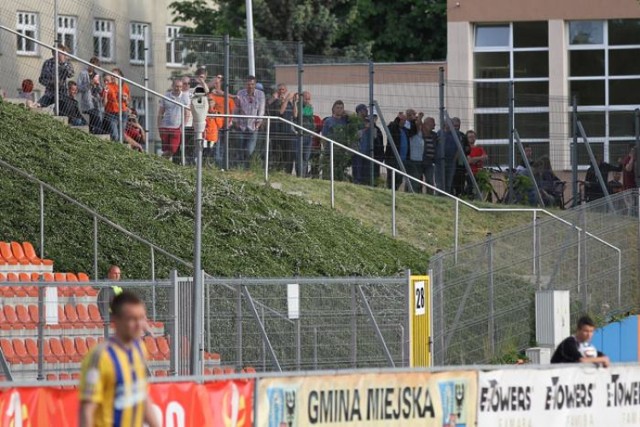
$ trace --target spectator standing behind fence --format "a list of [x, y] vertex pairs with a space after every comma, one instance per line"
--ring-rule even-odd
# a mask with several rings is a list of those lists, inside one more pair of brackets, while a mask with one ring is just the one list
[[[407, 113], [403, 112], [399, 112], [397, 117], [388, 126], [392, 141], [387, 141], [385, 153], [385, 162], [390, 168], [401, 169], [397, 159], [395, 151], [398, 153], [402, 163], [405, 164], [409, 155], [410, 146], [409, 144], [410, 138], [417, 133], [417, 129], [415, 123], [413, 114], [416, 113], [412, 110], [407, 110]], [[391, 188], [392, 184], [393, 174], [391, 170], [387, 169], [387, 188]], [[402, 176], [396, 174], [395, 189], [397, 190], [403, 182]], [[394, 151], [391, 144], [395, 145], [396, 150]]]
[[[251, 157], [255, 150], [260, 128], [262, 124], [262, 119], [252, 118], [236, 118], [234, 121], [234, 126], [237, 130], [238, 146], [236, 157], [242, 167], [247, 168], [249, 167]], [[265, 116], [265, 96], [264, 92], [256, 88], [256, 80], [255, 76], [248, 76], [246, 80], [246, 88], [239, 91], [236, 96], [236, 103], [235, 114], [239, 115], [256, 116]]]
[[105, 112], [103, 124], [104, 129], [110, 136], [112, 141], [118, 141], [120, 133], [120, 111], [122, 107], [120, 101], [118, 84], [115, 82], [114, 77], [106, 73], [103, 78], [104, 86], [102, 97]]
[[[131, 100], [130, 95], [130, 89], [128, 84], [123, 81], [121, 85], [122, 87], [122, 101], [121, 99], [123, 113], [122, 116], [122, 125], [126, 124], [129, 112], [129, 101]], [[117, 84], [119, 80], [118, 76], [119, 77], [124, 77], [121, 68], [115, 68], [111, 70], [115, 75], [114, 80]]]
[[[343, 100], [336, 100], [332, 107], [332, 115], [324, 119], [321, 134], [325, 137], [331, 140], [335, 140], [335, 136], [334, 134], [339, 128], [347, 125], [348, 119], [345, 113], [345, 108]], [[322, 163], [323, 167], [322, 178], [326, 180], [330, 180], [330, 164], [331, 160], [330, 155], [330, 148], [331, 144], [327, 141], [322, 141], [324, 149], [323, 150], [323, 156]]]
[[621, 173], [616, 171], [617, 172], [613, 172], [613, 175], [612, 180], [609, 181], [607, 185], [608, 185], [608, 189], [611, 195], [612, 194], [616, 194], [622, 192], [624, 189], [623, 184], [621, 180]]
[[[370, 135], [371, 125], [369, 122], [369, 114], [367, 106], [364, 104], [358, 104], [355, 109], [359, 127], [358, 132], [358, 152], [366, 156], [370, 156]], [[370, 162], [358, 155], [354, 154], [352, 157], [352, 171], [354, 183], [366, 185], [370, 182]]]
[[78, 91], [78, 85], [73, 81], [68, 81], [68, 91], [60, 99], [60, 105], [61, 115], [68, 117], [70, 126], [86, 126], [87, 124], [86, 119], [83, 117], [79, 107], [79, 103], [77, 99]]
[[627, 156], [623, 159], [623, 186], [624, 190], [633, 189], [637, 187], [636, 182], [636, 175], [635, 171], [637, 155], [635, 145], [631, 144], [629, 147], [629, 152]]
[[[213, 147], [215, 144], [215, 160], [219, 167], [223, 167], [223, 159], [225, 155], [222, 139], [223, 132], [228, 131], [224, 128], [225, 122], [225, 118], [219, 117], [218, 118], [208, 117], [206, 123], [205, 137], [207, 145], [203, 153], [205, 158], [210, 158], [213, 154]], [[235, 109], [235, 97], [230, 94], [228, 96], [228, 104], [226, 110], [224, 107], [225, 93], [222, 87], [224, 76], [218, 74], [210, 84], [208, 97], [209, 103], [209, 114], [231, 114]], [[229, 117], [227, 121], [229, 128], [232, 124], [233, 120]]]
[[453, 184], [453, 194], [459, 197], [465, 194], [467, 187], [467, 183], [470, 178], [465, 165], [464, 158], [470, 154], [470, 148], [465, 134], [460, 131], [461, 123], [460, 119], [455, 116], [452, 120], [454, 125], [455, 131], [463, 147], [463, 153], [457, 153], [456, 159], [455, 174]]
[[94, 134], [102, 133], [102, 115], [100, 98], [100, 94], [103, 90], [100, 83], [100, 77], [93, 66], [100, 66], [100, 60], [96, 57], [92, 57], [88, 66], [80, 72], [77, 82], [79, 94], [78, 100], [80, 111], [89, 116], [89, 124], [90, 132]]
[[[291, 126], [286, 122], [276, 121], [271, 124], [272, 135], [270, 145], [270, 161], [274, 165], [274, 169], [281, 170], [287, 174], [291, 173], [294, 161], [294, 154], [296, 151], [294, 148], [295, 135]], [[269, 115], [282, 117], [284, 120], [292, 121], [294, 116], [297, 116], [297, 105], [294, 104], [294, 100], [297, 94], [289, 92], [285, 84], [280, 83], [273, 95], [267, 102]]]
[[550, 160], [548, 156], [542, 156], [535, 164], [535, 168], [534, 177], [539, 188], [542, 197], [546, 206], [553, 206], [562, 207], [562, 203], [564, 188], [564, 182], [559, 179], [555, 174], [552, 169]]
[[[534, 162], [533, 151], [531, 146], [527, 144], [523, 147], [525, 154], [526, 158], [528, 161], [529, 165], [530, 165]], [[521, 159], [520, 163], [517, 165], [516, 170], [519, 171], [520, 169], [524, 169], [526, 168], [526, 164], [524, 159]]]
[[[468, 155], [468, 145], [466, 142], [466, 137], [459, 131], [460, 127], [460, 119], [455, 117], [450, 121], [454, 124], [454, 129], [450, 129], [447, 123], [444, 129], [439, 136], [444, 144], [444, 158], [445, 180], [445, 191], [449, 193], [457, 196], [461, 195], [464, 190], [464, 185], [466, 178], [466, 173], [464, 170], [459, 172], [458, 167], [459, 163], [464, 161], [461, 158], [462, 155]], [[465, 152], [460, 154], [454, 135], [455, 132]]]
[[[312, 138], [311, 134], [305, 132], [302, 135], [302, 147], [300, 147], [299, 141], [296, 141], [295, 146], [295, 160], [297, 172], [297, 176], [302, 177], [307, 177], [309, 170], [309, 162], [311, 151]], [[303, 103], [302, 114], [302, 124], [305, 129], [315, 132], [316, 128], [314, 120], [314, 109], [311, 100], [311, 93], [305, 90], [302, 94]], [[293, 99], [294, 109], [294, 119], [296, 123], [298, 121], [299, 113], [298, 108], [300, 94], [295, 94]], [[300, 165], [300, 156], [302, 155], [302, 162]], [[302, 153], [299, 151], [302, 149]]]
[[[432, 117], [428, 117], [423, 120], [420, 135], [424, 142], [423, 149], [423, 154], [420, 172], [423, 177], [425, 182], [431, 185], [434, 185], [434, 179], [435, 165], [438, 142], [438, 134], [434, 131], [435, 127], [435, 119]], [[432, 190], [427, 190], [428, 194], [432, 194]]]
[[175, 156], [181, 145], [181, 129], [182, 121], [186, 120], [187, 108], [182, 108], [190, 106], [188, 96], [182, 91], [182, 80], [176, 78], [172, 84], [172, 89], [165, 94], [166, 98], [170, 98], [173, 102], [163, 98], [159, 100], [158, 120], [158, 128], [162, 143], [163, 157], [174, 160], [174, 163], [180, 163], [180, 156]]
[[[407, 161], [407, 173], [413, 177], [422, 181], [424, 174], [424, 155], [425, 143], [422, 132], [423, 124], [423, 113], [419, 113], [416, 122], [416, 134], [411, 137], [409, 143], [409, 153]], [[413, 188], [414, 192], [419, 193], [421, 192], [422, 186], [416, 182], [410, 180], [410, 184]]]
[[[58, 44], [59, 53], [52, 51], [53, 57], [44, 62], [41, 71], [38, 82], [45, 87], [45, 92], [38, 102], [42, 107], [46, 107], [55, 103], [55, 99], [56, 81], [58, 81], [58, 90], [59, 94], [64, 94], [67, 89], [67, 80], [74, 76], [74, 69], [67, 56], [68, 48], [62, 44]], [[56, 76], [56, 69], [55, 61], [58, 60], [58, 76]]]

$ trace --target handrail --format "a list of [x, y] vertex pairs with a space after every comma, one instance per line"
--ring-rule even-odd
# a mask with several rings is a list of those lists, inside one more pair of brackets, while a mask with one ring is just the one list
[[[174, 104], [185, 107], [185, 105], [149, 88], [137, 83], [134, 81], [118, 75], [109, 70], [93, 64], [71, 53], [63, 52], [65, 56], [67, 56], [85, 65], [93, 67], [93, 68], [109, 75], [114, 76], [132, 86], [163, 99]], [[50, 49], [60, 54], [60, 50], [55, 45], [51, 46], [34, 38], [0, 24], [0, 30], [4, 30], [17, 36], [33, 42], [39, 45]]]
[[[580, 227], [552, 213], [545, 209], [537, 208], [487, 208], [479, 207], [463, 199], [457, 197], [421, 180], [383, 163], [360, 152], [342, 144], [332, 140], [320, 134], [305, 128], [295, 123], [278, 116], [261, 116], [251, 115], [217, 114], [207, 114], [207, 117], [238, 118], [269, 120], [278, 120], [299, 130], [328, 142], [349, 152], [375, 164], [382, 166], [404, 177], [414, 181], [434, 191], [468, 207], [478, 212], [530, 212], [543, 213], [579, 231], [583, 231]], [[586, 235], [615, 250], [621, 253], [620, 249], [613, 245], [585, 230]]]

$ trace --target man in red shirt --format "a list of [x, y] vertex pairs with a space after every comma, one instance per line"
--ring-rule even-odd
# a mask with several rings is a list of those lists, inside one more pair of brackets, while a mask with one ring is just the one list
[[625, 190], [632, 189], [637, 187], [636, 182], [636, 174], [635, 170], [636, 158], [636, 154], [635, 145], [631, 144], [629, 148], [629, 154], [624, 158], [623, 163], [623, 189]]
[[483, 168], [485, 163], [488, 159], [488, 157], [484, 149], [480, 146], [476, 145], [477, 135], [475, 131], [469, 130], [466, 134], [467, 140], [469, 144], [470, 148], [470, 152], [467, 157], [473, 174], [475, 176], [479, 170]]

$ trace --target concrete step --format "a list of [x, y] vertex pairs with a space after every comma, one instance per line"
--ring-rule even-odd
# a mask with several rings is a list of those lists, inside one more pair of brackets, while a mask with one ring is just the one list
[[64, 116], [54, 116], [56, 115], [52, 116], [55, 120], [59, 121], [64, 124], [68, 125], [68, 117]]
[[69, 126], [73, 129], [75, 129], [81, 131], [85, 133], [89, 133], [89, 126], [87, 125], [83, 125], [85, 126]]
[[110, 140], [110, 135], [108, 134], [94, 134], [95, 137], [104, 140]]

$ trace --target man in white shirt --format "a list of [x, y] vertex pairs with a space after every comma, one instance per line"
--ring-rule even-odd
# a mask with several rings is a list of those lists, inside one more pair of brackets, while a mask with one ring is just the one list
[[[259, 130], [262, 124], [262, 119], [252, 118], [236, 118], [233, 123], [237, 133], [239, 143], [236, 149], [236, 156], [242, 167], [249, 168], [250, 159], [255, 149]], [[236, 103], [235, 114], [239, 115], [256, 116], [264, 116], [265, 112], [265, 93], [256, 88], [256, 80], [255, 76], [248, 76], [245, 89], [240, 90], [237, 94], [236, 99]]]
[[[190, 103], [189, 96], [182, 91], [183, 87], [183, 82], [179, 79], [173, 80], [172, 90], [167, 92], [165, 96], [176, 102], [171, 102], [166, 99], [161, 99], [159, 103], [158, 118], [158, 127], [162, 143], [163, 156], [167, 158], [172, 158], [174, 162], [179, 163], [179, 156], [175, 156], [179, 149], [182, 141], [181, 128], [183, 120], [187, 120], [190, 112], [189, 107]], [[181, 105], [187, 107], [182, 109]]]

